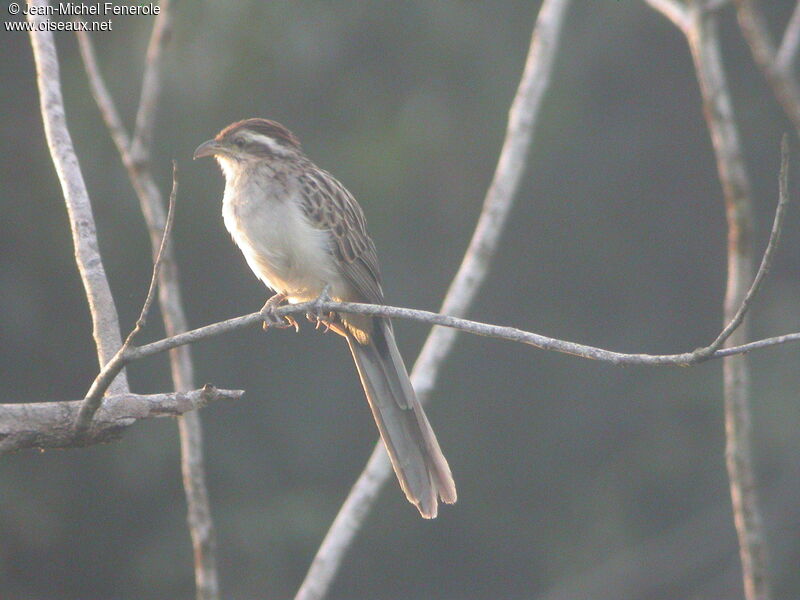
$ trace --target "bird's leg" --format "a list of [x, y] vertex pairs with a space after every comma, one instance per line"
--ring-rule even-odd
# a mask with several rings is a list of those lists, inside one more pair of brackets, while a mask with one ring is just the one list
[[316, 323], [315, 329], [319, 329], [322, 325], [324, 328], [323, 333], [327, 333], [330, 329], [335, 316], [334, 312], [329, 312], [326, 316], [322, 311], [321, 306], [323, 303], [332, 301], [330, 294], [330, 284], [326, 284], [318, 298], [314, 300], [314, 312], [310, 312], [305, 315], [310, 322]]
[[277, 315], [276, 311], [280, 304], [286, 300], [287, 296], [281, 293], [277, 293], [269, 298], [261, 309], [260, 314], [263, 320], [263, 328], [266, 332], [270, 327], [283, 328], [294, 327], [296, 331], [299, 331], [299, 324], [290, 314], [282, 317]]

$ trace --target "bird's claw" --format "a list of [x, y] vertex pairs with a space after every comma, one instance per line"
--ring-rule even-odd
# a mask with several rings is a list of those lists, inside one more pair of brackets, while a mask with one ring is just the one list
[[321, 308], [324, 303], [332, 301], [330, 294], [330, 284], [327, 284], [323, 289], [318, 298], [313, 301], [313, 306], [314, 312], [309, 312], [305, 314], [309, 321], [316, 324], [315, 329], [318, 330], [322, 325], [324, 328], [323, 333], [330, 331], [332, 323], [335, 318], [335, 313], [331, 311], [325, 314]]
[[307, 320], [315, 324], [315, 329], [318, 330], [324, 326], [323, 333], [329, 332], [335, 318], [335, 312], [330, 312], [326, 314], [320, 313], [314, 313], [308, 312], [306, 315]]
[[293, 327], [297, 333], [299, 330], [299, 325], [295, 319], [290, 315], [280, 316], [276, 312], [281, 303], [287, 298], [284, 294], [276, 294], [267, 300], [267, 301], [260, 311], [260, 315], [263, 320], [262, 328], [266, 331], [272, 327], [282, 329]]

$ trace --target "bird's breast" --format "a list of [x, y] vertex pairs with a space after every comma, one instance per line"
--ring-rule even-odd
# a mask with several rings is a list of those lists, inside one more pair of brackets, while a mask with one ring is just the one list
[[316, 298], [327, 284], [336, 286], [340, 278], [330, 250], [330, 232], [313, 227], [303, 212], [298, 194], [280, 181], [271, 180], [267, 187], [246, 182], [229, 182], [226, 187], [223, 203], [223, 216], [226, 227], [243, 253], [248, 264], [255, 274], [268, 286], [278, 292], [286, 294], [292, 302], [300, 302]]

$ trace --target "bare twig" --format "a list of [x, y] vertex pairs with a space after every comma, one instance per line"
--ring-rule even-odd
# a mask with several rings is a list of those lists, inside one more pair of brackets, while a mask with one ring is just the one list
[[100, 406], [103, 395], [114, 375], [112, 371], [127, 364], [125, 358], [135, 336], [144, 326], [149, 309], [152, 302], [164, 254], [168, 241], [167, 237], [170, 231], [173, 218], [178, 186], [177, 177], [177, 165], [173, 160], [173, 180], [168, 217], [153, 267], [153, 272], [147, 295], [139, 317], [134, 327], [118, 351], [108, 363], [108, 369], [101, 370], [87, 393], [77, 417], [75, 427], [77, 433], [81, 434], [89, 428], [92, 418]]
[[178, 188], [177, 167], [177, 162], [173, 159], [173, 181], [169, 201], [167, 217], [162, 237], [158, 249], [154, 263], [151, 279], [145, 301], [135, 325], [123, 344], [125, 349], [130, 346], [134, 337], [143, 329], [157, 288], [163, 260], [174, 221], [174, 214]]
[[[89, 36], [79, 32], [78, 37], [91, 89], [136, 191], [147, 224], [154, 254], [164, 226], [163, 199], [150, 171], [150, 154], [156, 110], [161, 87], [161, 54], [170, 36], [171, 26], [170, 3], [165, 0], [161, 2], [161, 11], [154, 24], [149, 44], [133, 141], [130, 141], [99, 70]], [[202, 426], [199, 413], [191, 412], [178, 419], [181, 442], [181, 465], [188, 512], [188, 521], [194, 552], [196, 595], [197, 600], [216, 600], [220, 597], [216, 561], [216, 542], [205, 477], [202, 442]], [[159, 301], [167, 335], [176, 335], [187, 330], [187, 322], [183, 308], [177, 266], [171, 248], [166, 247], [159, 283]], [[189, 345], [174, 348], [170, 355], [173, 382], [176, 390], [186, 390], [194, 387], [193, 364]]]
[[88, 33], [79, 29], [76, 33], [85, 70], [90, 84], [90, 88], [114, 142], [123, 159], [128, 156], [128, 150], [130, 146], [130, 139], [118, 113], [108, 90], [100, 73], [94, 48]]
[[[326, 312], [330, 311], [411, 320], [423, 323], [456, 329], [467, 333], [530, 345], [538, 349], [573, 355], [577, 357], [618, 365], [663, 366], [692, 366], [711, 360], [750, 352], [784, 344], [800, 342], [800, 331], [763, 339], [736, 346], [719, 349], [709, 355], [703, 347], [690, 352], [663, 355], [642, 353], [624, 353], [550, 337], [512, 327], [489, 324], [449, 316], [422, 310], [380, 305], [328, 302], [321, 303], [309, 302], [295, 305], [286, 305], [276, 309], [276, 316], [302, 315], [313, 309], [320, 308]], [[256, 325], [261, 325], [263, 317], [259, 311], [202, 327], [131, 349], [126, 353], [123, 365], [184, 345], [191, 344]]]
[[798, 18], [796, 9], [782, 45], [780, 59], [765, 19], [756, 0], [736, 0], [738, 22], [743, 34], [749, 45], [755, 61], [763, 73], [774, 94], [799, 136], [800, 134], [800, 86], [790, 67], [797, 42], [792, 40], [798, 35], [797, 30], [800, 26], [794, 23]]
[[687, 6], [680, 0], [645, 0], [652, 8], [660, 12], [670, 20], [680, 30], [684, 32], [689, 28], [689, 18]]
[[155, 121], [161, 86], [161, 59], [162, 51], [171, 37], [172, 26], [170, 4], [170, 0], [160, 0], [160, 13], [155, 20], [146, 55], [146, 63], [144, 72], [138, 109], [133, 137], [130, 148], [134, 163], [143, 166], [149, 164]]
[[786, 72], [791, 71], [794, 62], [800, 45], [800, 0], [796, 4], [784, 33], [783, 39], [781, 43], [775, 59], [776, 67], [779, 71]]
[[77, 438], [73, 426], [83, 401], [0, 404], [0, 454], [27, 448], [59, 448], [83, 446], [112, 441], [119, 438], [122, 432], [139, 420], [163, 416], [177, 416], [200, 408], [210, 402], [220, 400], [237, 400], [245, 393], [241, 390], [220, 390], [208, 385], [201, 389], [185, 392], [145, 395], [130, 394], [107, 396], [86, 434]]
[[[76, 261], [87, 297], [93, 324], [93, 333], [100, 365], [106, 365], [122, 345], [118, 318], [115, 305], [108, 283], [99, 251], [95, 225], [90, 201], [66, 123], [65, 111], [61, 92], [58, 60], [53, 35], [43, 24], [48, 18], [39, 14], [29, 14], [28, 19], [35, 26], [30, 35], [36, 67], [43, 122], [49, 148], [62, 188], [71, 226]], [[109, 390], [114, 394], [128, 393], [127, 379], [124, 373], [120, 373]], [[36, 7], [41, 14], [45, 14], [49, 3], [45, 0], [30, 0], [30, 5]]]
[[[750, 187], [743, 157], [731, 99], [724, 70], [719, 41], [717, 15], [707, 11], [702, 2], [695, 1], [689, 7], [689, 25], [684, 31], [692, 54], [703, 101], [704, 111], [716, 157], [719, 177], [723, 189], [728, 227], [728, 275], [724, 306], [724, 318], [729, 324], [709, 349], [723, 341], [728, 346], [742, 343], [747, 337], [746, 324], [742, 320], [750, 300], [748, 288], [754, 262], [752, 239], [754, 231]], [[723, 361], [726, 433], [726, 455], [735, 523], [738, 536], [745, 595], [748, 600], [767, 600], [771, 597], [768, 575], [766, 543], [754, 471], [751, 444], [751, 419], [749, 379], [749, 367], [745, 356], [731, 356]], [[740, 22], [744, 32], [747, 24], [754, 27], [754, 21], [742, 18], [743, 12], [753, 17], [755, 9], [750, 0], [739, 0]], [[765, 34], [760, 40], [761, 50], [771, 65], [774, 50]], [[784, 179], [788, 157], [785, 152], [782, 160], [781, 195], [785, 196]], [[778, 214], [782, 211], [783, 196], [779, 202]], [[751, 291], [758, 288], [757, 282], [750, 286]], [[754, 28], [765, 27], [761, 20]], [[751, 40], [754, 55], [759, 56]]]
[[779, 179], [779, 202], [776, 211], [769, 240], [757, 273], [750, 287], [740, 305], [736, 313], [728, 324], [714, 341], [706, 349], [709, 354], [717, 350], [730, 336], [742, 322], [746, 313], [765, 278], [769, 272], [779, 243], [785, 214], [789, 202], [788, 185], [788, 172], [790, 156], [790, 152], [788, 136], [784, 134], [781, 144], [781, 163]]

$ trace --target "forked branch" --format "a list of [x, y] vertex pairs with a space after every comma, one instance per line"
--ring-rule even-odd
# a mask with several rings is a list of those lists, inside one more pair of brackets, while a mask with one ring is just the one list
[[128, 362], [126, 358], [132, 345], [132, 341], [144, 325], [155, 294], [162, 261], [174, 218], [174, 209], [178, 190], [177, 169], [177, 164], [173, 161], [173, 181], [169, 204], [168, 216], [154, 265], [150, 285], [137, 322], [118, 351], [96, 378], [88, 392], [77, 415], [75, 426], [76, 433], [79, 437], [88, 430], [94, 415], [102, 404], [103, 395], [116, 374]]
[[89, 430], [79, 438], [75, 437], [74, 426], [82, 401], [22, 403], [0, 404], [0, 455], [27, 448], [41, 449], [75, 447], [109, 442], [118, 439], [122, 432], [139, 420], [165, 416], [178, 416], [198, 409], [213, 401], [222, 400], [238, 400], [245, 393], [241, 390], [222, 390], [209, 385], [201, 389], [189, 391], [147, 395], [130, 394], [107, 396], [95, 417]]

